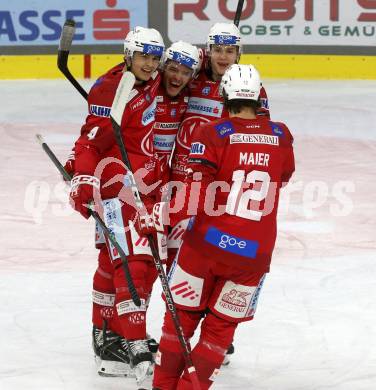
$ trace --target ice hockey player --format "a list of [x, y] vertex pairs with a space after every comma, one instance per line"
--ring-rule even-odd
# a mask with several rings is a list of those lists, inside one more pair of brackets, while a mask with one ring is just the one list
[[[100, 372], [111, 375], [120, 373], [127, 369], [126, 364], [129, 360], [139, 385], [152, 374], [153, 360], [146, 338], [146, 301], [157, 275], [148, 244], [137, 235], [129, 218], [134, 212], [130, 191], [124, 185], [126, 170], [121, 161], [120, 151], [116, 143], [109, 116], [110, 110], [117, 87], [125, 67], [137, 77], [121, 121], [122, 135], [132, 167], [133, 172], [142, 172], [142, 180], [146, 189], [157, 180], [155, 173], [156, 165], [153, 148], [153, 127], [155, 122], [156, 98], [160, 80], [157, 70], [164, 53], [163, 40], [158, 30], [138, 27], [128, 33], [124, 43], [124, 63], [117, 65], [96, 81], [88, 96], [89, 114], [81, 131], [81, 135], [75, 144], [74, 176], [71, 182], [71, 191], [70, 195], [72, 206], [86, 218], [90, 215], [88, 207], [98, 192], [102, 202], [95, 207], [100, 206], [104, 221], [113, 233], [127, 255], [131, 275], [142, 303], [141, 307], [136, 307], [131, 298], [119, 255], [110, 244], [106, 243], [108, 251], [100, 250], [98, 269], [94, 277], [93, 309], [94, 336], [97, 352], [102, 342]], [[147, 193], [141, 189], [141, 195], [145, 204], [154, 204], [157, 195], [153, 192]], [[100, 331], [104, 316], [110, 331]], [[162, 235], [158, 235], [158, 243], [162, 244]], [[121, 361], [113, 360], [114, 355]], [[111, 310], [114, 304], [117, 310]], [[160, 245], [161, 253], [164, 248]]]
[[[228, 117], [228, 112], [226, 108], [223, 104], [223, 99], [219, 92], [220, 82], [223, 75], [228, 67], [239, 62], [242, 51], [241, 35], [237, 26], [231, 23], [216, 23], [211, 28], [208, 35], [206, 43], [206, 52], [204, 56], [203, 64], [199, 76], [190, 83], [190, 90], [191, 94], [185, 116], [178, 133], [172, 163], [172, 173], [171, 178], [175, 181], [184, 181], [186, 162], [190, 149], [193, 132], [200, 124], [223, 118]], [[169, 234], [167, 243], [168, 247], [168, 265], [170, 265], [175, 256], [180, 244], [188, 222], [188, 218], [181, 221], [172, 228]], [[268, 99], [265, 89], [262, 86], [259, 98], [260, 106], [257, 110], [257, 115], [270, 117]], [[229, 357], [234, 351], [233, 344], [229, 348], [224, 364], [229, 364]]]
[[[252, 65], [232, 65], [223, 76], [220, 90], [230, 117], [202, 125], [195, 131], [187, 164], [189, 175], [187, 194], [193, 193], [189, 185], [197, 187], [197, 177], [201, 176], [197, 215], [191, 219], [182, 243], [169, 275], [169, 283], [185, 336], [189, 340], [200, 322], [203, 312], [207, 313], [202, 321], [199, 340], [191, 354], [202, 390], [210, 388], [218, 373], [228, 346], [232, 342], [238, 323], [253, 320], [262, 284], [269, 269], [276, 238], [276, 221], [280, 188], [288, 182], [294, 170], [293, 137], [285, 124], [271, 121], [266, 117], [257, 117], [261, 84], [259, 73]], [[192, 389], [188, 373], [184, 370], [185, 364], [182, 348], [177, 336], [171, 316], [167, 311], [164, 321], [154, 374], [153, 390]], [[179, 213], [172, 213], [174, 203], [155, 204], [150, 220], [139, 220], [138, 228], [141, 234], [163, 229], [163, 223], [175, 224], [181, 217], [181, 213], [186, 212], [187, 206]]]
[[[154, 154], [157, 166], [155, 170], [161, 183], [158, 188], [161, 191], [169, 180], [169, 161], [178, 128], [181, 122], [187, 106], [189, 90], [187, 88], [188, 83], [198, 70], [199, 64], [199, 53], [197, 47], [182, 41], [174, 43], [165, 51], [161, 65], [162, 71], [162, 81], [157, 91], [156, 102], [155, 123], [153, 128]], [[107, 332], [107, 341], [102, 349], [102, 361], [99, 368], [99, 373], [107, 375], [130, 375], [127, 365], [121, 363], [124, 359], [122, 346], [125, 341], [117, 336], [119, 327], [116, 315], [110, 323], [107, 319], [107, 327], [111, 332]], [[99, 268], [94, 283], [93, 294], [94, 300], [93, 307], [94, 317], [98, 319], [106, 313], [111, 312], [111, 306], [105, 307], [96, 297], [103, 297], [110, 292], [113, 297], [114, 288], [111, 284], [112, 273], [110, 268], [106, 274], [105, 280]], [[95, 325], [94, 334], [94, 349], [99, 351], [98, 338], [103, 346], [101, 338], [104, 331]], [[151, 352], [156, 352], [158, 345], [155, 340], [149, 338], [148, 343]], [[146, 245], [146, 240], [137, 236], [136, 245]], [[101, 256], [108, 256], [106, 248], [101, 248]], [[163, 194], [157, 191], [156, 196], [159, 201]], [[151, 290], [146, 301], [148, 306]], [[117, 367], [113, 371], [112, 367]]]
[[[206, 51], [200, 73], [189, 85], [190, 91], [190, 97], [187, 110], [177, 136], [175, 148], [172, 161], [172, 180], [177, 181], [184, 181], [186, 162], [190, 149], [193, 132], [200, 124], [223, 118], [228, 117], [228, 112], [226, 108], [223, 104], [223, 99], [219, 92], [220, 81], [227, 68], [232, 65], [239, 62], [242, 50], [241, 37], [239, 29], [234, 24], [228, 23], [216, 23], [211, 28], [206, 41]], [[169, 235], [168, 239], [169, 257], [169, 261], [173, 259], [180, 245], [182, 236], [189, 220], [185, 220], [176, 225]], [[261, 106], [257, 111], [257, 115], [270, 117], [266, 92], [262, 87], [260, 94], [260, 100]]]
[[[172, 167], [175, 180], [184, 178], [185, 172], [184, 168], [186, 159], [189, 153], [192, 136], [194, 131], [200, 124], [209, 122], [221, 118], [228, 117], [228, 112], [223, 103], [223, 98], [220, 96], [219, 89], [221, 79], [227, 68], [232, 65], [239, 62], [242, 50], [241, 37], [239, 29], [234, 24], [228, 23], [216, 23], [211, 28], [206, 41], [206, 52], [204, 56], [203, 65], [199, 74], [189, 85], [190, 91], [190, 97], [187, 110], [182, 124], [178, 134], [176, 148]], [[269, 117], [268, 101], [266, 93], [263, 87], [260, 93], [260, 99], [261, 107], [257, 111], [257, 115], [265, 115]]]
[[154, 127], [154, 148], [159, 160], [160, 169], [163, 175], [163, 183], [169, 181], [170, 176], [169, 162], [174, 145], [177, 133], [188, 105], [189, 93], [187, 86], [193, 77], [197, 74], [200, 64], [199, 52], [197, 47], [183, 41], [179, 41], [174, 43], [165, 51], [162, 69], [163, 70], [162, 81], [158, 91], [157, 100], [156, 121]]
[[[155, 117], [156, 122], [153, 129], [154, 145], [154, 151], [159, 160], [160, 177], [166, 182], [169, 177], [168, 161], [172, 150], [177, 130], [187, 107], [188, 95], [187, 84], [196, 73], [199, 65], [199, 53], [196, 47], [184, 42], [180, 41], [175, 43], [165, 51], [162, 63], [163, 77], [156, 96], [157, 106]], [[113, 316], [115, 289], [113, 282], [113, 270], [104, 239], [103, 235], [97, 226], [96, 233], [96, 246], [100, 250], [98, 268], [95, 274], [93, 286], [93, 346], [99, 365], [98, 371], [100, 375], [113, 376], [121, 376], [132, 375], [129, 369], [126, 341], [120, 336], [121, 330], [117, 316]], [[67, 161], [66, 168], [74, 174], [74, 150], [71, 159]], [[151, 352], [156, 352], [158, 345], [154, 339], [148, 339], [149, 348]], [[139, 239], [139, 245], [145, 244], [147, 240]]]

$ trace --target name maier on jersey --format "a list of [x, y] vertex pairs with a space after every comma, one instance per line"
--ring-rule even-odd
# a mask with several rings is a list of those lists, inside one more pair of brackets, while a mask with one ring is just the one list
[[270, 154], [266, 153], [253, 153], [243, 152], [245, 153], [240, 152], [239, 157], [239, 164], [242, 165], [255, 165], [264, 166], [268, 167], [270, 156]]
[[[272, 122], [269, 122], [272, 128], [273, 133], [278, 135], [254, 134], [234, 134], [230, 135], [230, 144], [247, 143], [262, 144], [279, 146], [279, 137], [283, 136], [283, 132], [278, 126], [278, 125]], [[269, 167], [270, 154], [264, 153], [240, 152], [239, 157], [239, 165], [256, 165]], [[259, 128], [259, 125], [250, 125], [245, 128]]]

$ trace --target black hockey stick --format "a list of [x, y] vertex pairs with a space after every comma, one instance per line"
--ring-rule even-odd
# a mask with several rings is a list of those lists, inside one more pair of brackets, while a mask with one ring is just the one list
[[[117, 89], [115, 97], [111, 108], [111, 112], [110, 116], [117, 144], [119, 146], [123, 162], [127, 168], [128, 184], [131, 187], [137, 209], [140, 210], [145, 210], [145, 207], [141, 199], [133, 173], [131, 166], [121, 133], [121, 121], [123, 113], [129, 97], [129, 86], [135, 82], [135, 76], [130, 72], [125, 72], [122, 76], [122, 78]], [[167, 308], [171, 315], [184, 355], [193, 390], [199, 390], [201, 389], [195, 368], [192, 361], [190, 345], [186, 341], [175, 306], [172, 295], [159, 253], [157, 245], [153, 237], [150, 233], [147, 237], [151, 250], [157, 272], [161, 282], [162, 288], [166, 298]]]
[[88, 98], [88, 94], [78, 82], [71, 73], [68, 67], [68, 59], [70, 50], [72, 43], [73, 38], [75, 31], [75, 22], [72, 20], [66, 20], [63, 27], [59, 45], [57, 61], [57, 65], [59, 69], [64, 75], [72, 84], [81, 95], [87, 100]]
[[[90, 210], [91, 215], [99, 225], [102, 229], [104, 233], [107, 238], [116, 249], [120, 256], [128, 285], [129, 289], [132, 299], [136, 306], [141, 307], [141, 302], [131, 276], [126, 255], [121, 247], [116, 240], [112, 233], [108, 229], [104, 222], [96, 211]], [[67, 181], [71, 181], [71, 177], [57, 158], [40, 134], [37, 134], [36, 137], [43, 149], [59, 171]]]
[[237, 8], [234, 19], [234, 23], [238, 28], [240, 20], [243, 8], [244, 0], [239, 0], [238, 3]]

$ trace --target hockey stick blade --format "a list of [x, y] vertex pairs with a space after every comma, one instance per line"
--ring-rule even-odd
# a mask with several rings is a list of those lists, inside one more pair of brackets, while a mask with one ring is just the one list
[[58, 60], [57, 62], [59, 70], [65, 75], [68, 70], [68, 58], [72, 43], [75, 32], [75, 22], [72, 20], [67, 20], [63, 27], [58, 50]]
[[86, 101], [88, 98], [88, 94], [78, 82], [71, 73], [68, 67], [68, 60], [69, 54], [73, 39], [75, 31], [75, 22], [72, 20], [67, 20], [64, 25], [62, 31], [58, 52], [57, 63], [58, 68], [84, 98]]
[[74, 20], [68, 19], [64, 24], [60, 41], [59, 47], [59, 51], [70, 51], [73, 39], [75, 32], [75, 24]]
[[128, 102], [130, 94], [134, 86], [136, 80], [134, 74], [128, 71], [123, 73], [120, 81], [112, 104], [111, 111], [111, 116], [114, 120], [120, 127], [121, 124], [122, 116], [126, 105]]

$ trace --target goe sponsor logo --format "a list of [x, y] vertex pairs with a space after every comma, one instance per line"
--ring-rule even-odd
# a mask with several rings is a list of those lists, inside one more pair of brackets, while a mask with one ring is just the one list
[[188, 67], [192, 69], [194, 65], [195, 61], [194, 59], [184, 55], [181, 53], [177, 52], [173, 52], [173, 54], [172, 59], [177, 62]]
[[246, 242], [243, 240], [236, 241], [238, 240], [234, 237], [225, 234], [221, 236], [219, 244], [218, 244], [221, 248], [225, 249], [229, 246], [236, 246], [240, 249], [244, 249], [246, 246]]
[[214, 38], [215, 44], [222, 45], [235, 45], [237, 40], [237, 38], [236, 36], [228, 35], [216, 35]]
[[235, 254], [249, 258], [255, 258], [256, 256], [259, 245], [258, 241], [244, 239], [244, 238], [234, 236], [220, 230], [212, 226], [207, 231], [205, 237], [205, 241], [217, 247], [222, 250]]
[[150, 54], [158, 56], [162, 56], [164, 50], [162, 46], [146, 44], [144, 44], [143, 47], [143, 53], [146, 54]]

